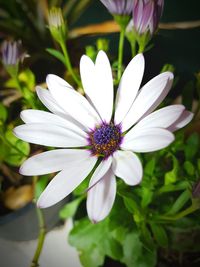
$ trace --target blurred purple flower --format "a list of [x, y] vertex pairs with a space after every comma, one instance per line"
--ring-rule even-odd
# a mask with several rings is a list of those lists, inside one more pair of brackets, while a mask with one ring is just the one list
[[7, 66], [16, 65], [20, 62], [18, 61], [23, 61], [23, 60], [26, 55], [22, 49], [22, 46], [21, 41], [4, 41], [1, 48], [2, 58], [2, 60], [3, 64]]
[[164, 0], [133, 0], [133, 22], [135, 30], [140, 34], [144, 34], [148, 32], [152, 35], [156, 30], [158, 26], [159, 21], [163, 11], [164, 4]]
[[132, 11], [133, 7], [133, 0], [100, 0], [109, 11], [111, 14], [118, 15], [130, 15]]

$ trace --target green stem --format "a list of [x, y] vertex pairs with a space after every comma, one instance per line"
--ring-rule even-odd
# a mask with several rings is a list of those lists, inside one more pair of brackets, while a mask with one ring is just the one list
[[64, 58], [65, 56], [66, 66], [67, 68], [72, 77], [76, 83], [81, 89], [82, 85], [80, 81], [76, 75], [73, 70], [69, 56], [65, 43], [63, 41], [59, 43], [61, 44], [60, 45], [63, 52]]
[[119, 83], [122, 73], [122, 69], [123, 55], [124, 42], [125, 36], [125, 28], [123, 27], [121, 27], [120, 34], [119, 42], [118, 55], [118, 66], [117, 81]]
[[[45, 238], [46, 234], [46, 230], [45, 223], [44, 215], [42, 210], [36, 206], [36, 210], [38, 219], [39, 229], [39, 233], [37, 247], [31, 263], [31, 267], [38, 267], [39, 265], [39, 263], [38, 262], [42, 251]], [[34, 190], [35, 192], [35, 189], [37, 181], [38, 176], [34, 176], [33, 178], [33, 182]]]
[[196, 205], [191, 205], [191, 206], [184, 210], [180, 212], [173, 216], [169, 216], [161, 215], [158, 216], [158, 219], [169, 221], [174, 221], [182, 218], [190, 214], [199, 209], [200, 208]]
[[132, 57], [135, 57], [136, 55], [136, 39], [135, 41], [131, 40], [133, 41], [129, 44], [131, 44], [131, 49]]

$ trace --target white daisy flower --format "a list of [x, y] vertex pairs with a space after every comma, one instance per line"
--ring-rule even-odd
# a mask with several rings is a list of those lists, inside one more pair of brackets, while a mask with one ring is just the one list
[[152, 152], [168, 146], [174, 139], [173, 131], [185, 126], [192, 119], [193, 114], [185, 110], [184, 105], [173, 105], [154, 111], [169, 92], [173, 79], [173, 74], [169, 72], [162, 73], [151, 80], [139, 90], [144, 72], [144, 56], [140, 54], [133, 58], [122, 75], [114, 104], [114, 95], [112, 73], [109, 61], [105, 53], [100, 51], [94, 64], [90, 58], [84, 55], [81, 59], [80, 66], [81, 77], [86, 97], [78, 93], [65, 81], [57, 76], [51, 74], [47, 76], [47, 85], [49, 90], [38, 87], [37, 92], [39, 98], [42, 102], [51, 112], [35, 110], [26, 110], [21, 112], [21, 117], [25, 124], [15, 128], [14, 132], [16, 136], [25, 141], [36, 144], [61, 148], [41, 153], [30, 158], [24, 162], [20, 169], [21, 175], [42, 175], [54, 172], [59, 172], [48, 185], [38, 200], [38, 207], [45, 208], [53, 205], [68, 195], [83, 181], [95, 166], [99, 163], [90, 180], [87, 195], [87, 212], [91, 221], [96, 222], [103, 220], [109, 213], [113, 205], [116, 194], [116, 176], [122, 178], [126, 184], [133, 186], [139, 184], [143, 175], [142, 165], [135, 152]]

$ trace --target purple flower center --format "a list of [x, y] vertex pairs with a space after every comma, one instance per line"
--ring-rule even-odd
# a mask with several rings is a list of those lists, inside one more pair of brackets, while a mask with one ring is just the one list
[[92, 154], [98, 156], [102, 156], [106, 158], [113, 154], [117, 149], [119, 149], [122, 139], [121, 129], [120, 125], [109, 124], [103, 123], [100, 127], [96, 127], [93, 131], [88, 134], [89, 135], [88, 139]]

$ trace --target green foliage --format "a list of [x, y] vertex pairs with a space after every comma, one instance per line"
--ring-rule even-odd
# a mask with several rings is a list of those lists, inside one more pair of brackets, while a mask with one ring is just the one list
[[78, 207], [83, 199], [84, 199], [84, 196], [80, 196], [82, 197], [77, 198], [71, 202], [67, 204], [63, 207], [62, 208], [59, 213], [60, 218], [62, 219], [66, 219], [74, 216], [78, 208]]
[[36, 200], [40, 197], [41, 193], [43, 192], [47, 185], [49, 180], [47, 175], [43, 176], [38, 178], [40, 179], [37, 179], [36, 186], [35, 184], [34, 196]]
[[0, 152], [1, 152], [0, 155], [1, 160], [6, 162], [7, 163], [12, 166], [20, 166], [22, 163], [27, 157], [30, 152], [30, 145], [14, 136], [12, 130], [7, 130], [5, 133], [4, 137], [1, 139]]
[[50, 48], [47, 48], [46, 51], [50, 54], [52, 55], [60, 61], [65, 65], [66, 65], [66, 63], [65, 59], [63, 55], [60, 51]]
[[124, 256], [122, 260], [122, 262], [126, 264], [127, 267], [131, 267], [135, 266], [140, 267], [154, 267], [156, 264], [156, 250], [154, 249], [153, 251], [149, 251], [146, 249], [144, 247], [141, 241], [140, 240], [139, 235], [137, 231], [133, 231], [128, 234], [127, 235], [125, 239], [123, 248]]
[[6, 121], [8, 114], [6, 107], [2, 104], [0, 102], [0, 125], [4, 123]]

